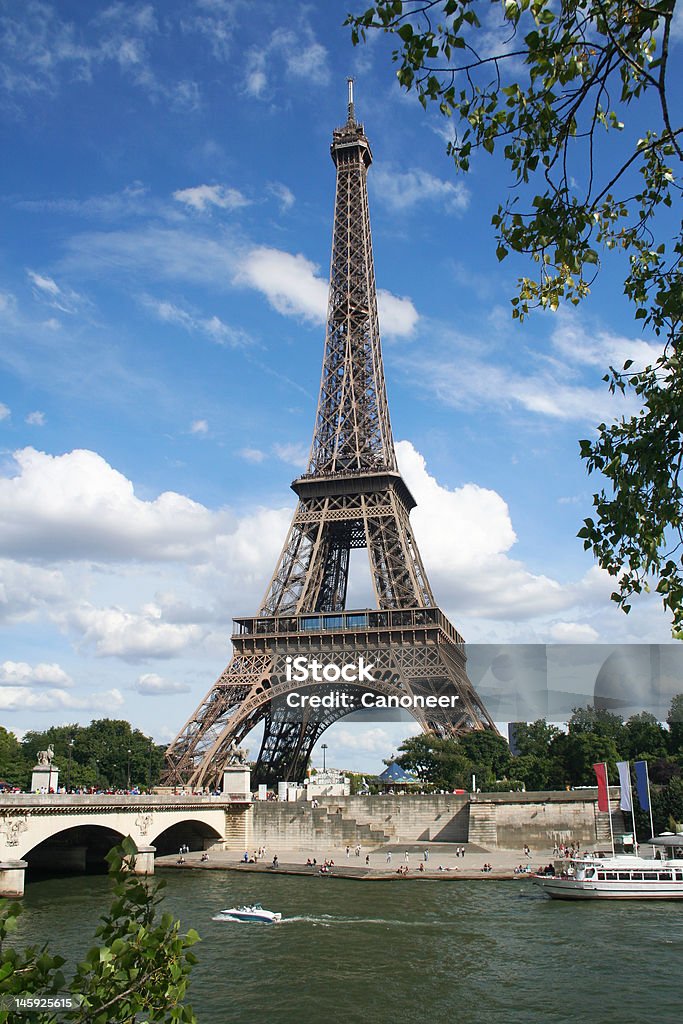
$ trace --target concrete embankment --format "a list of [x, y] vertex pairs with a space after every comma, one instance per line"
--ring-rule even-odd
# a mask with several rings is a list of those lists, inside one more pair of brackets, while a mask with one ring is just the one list
[[[226, 845], [231, 849], [278, 848], [282, 852], [289, 850], [306, 850], [315, 853], [359, 845], [365, 848], [377, 848], [388, 843], [473, 843], [485, 849], [523, 849], [524, 845], [551, 850], [555, 844], [577, 842], [584, 845], [605, 840], [609, 835], [608, 815], [598, 812], [595, 789], [575, 792], [464, 794], [420, 794], [337, 797], [324, 798], [315, 806], [309, 802], [257, 802], [230, 815], [226, 830]], [[615, 831], [619, 831], [619, 823], [615, 820]]]

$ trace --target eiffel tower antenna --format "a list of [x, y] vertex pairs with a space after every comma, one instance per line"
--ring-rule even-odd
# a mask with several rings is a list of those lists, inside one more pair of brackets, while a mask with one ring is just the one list
[[353, 96], [353, 91], [354, 79], [351, 77], [347, 78], [348, 92], [348, 114], [347, 123], [350, 125], [355, 123], [354, 101]]
[[[336, 191], [327, 326], [319, 397], [307, 470], [291, 484], [299, 500], [280, 557], [256, 616], [235, 619], [232, 660], [167, 750], [165, 780], [169, 784], [216, 785], [231, 751], [262, 720], [266, 727], [253, 777], [260, 782], [303, 778], [312, 749], [324, 731], [349, 711], [340, 706], [292, 711], [286, 697], [303, 686], [287, 677], [293, 658], [314, 658], [333, 674], [334, 666], [361, 657], [376, 670], [372, 682], [346, 688], [357, 696], [362, 690], [393, 697], [449, 697], [457, 706], [412, 712], [424, 730], [447, 736], [496, 727], [466, 675], [464, 641], [437, 606], [410, 526], [409, 513], [416, 503], [398, 470], [390, 422], [381, 349], [366, 176], [373, 156], [363, 125], [355, 120], [352, 79], [348, 79], [348, 115], [346, 124], [334, 130], [330, 153], [336, 168]], [[372, 609], [348, 610], [346, 604], [351, 549], [366, 549], [376, 604]], [[302, 685], [322, 692], [320, 680], [312, 678]]]

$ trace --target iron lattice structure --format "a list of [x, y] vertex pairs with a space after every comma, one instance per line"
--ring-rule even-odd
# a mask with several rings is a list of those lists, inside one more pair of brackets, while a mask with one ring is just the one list
[[[458, 696], [457, 709], [414, 713], [424, 730], [455, 736], [474, 729], [496, 729], [494, 724], [467, 677], [463, 640], [436, 605], [408, 520], [415, 501], [398, 471], [390, 423], [381, 350], [367, 190], [367, 172], [373, 157], [363, 126], [355, 120], [351, 83], [347, 123], [334, 131], [331, 152], [337, 175], [327, 329], [317, 414], [307, 471], [291, 484], [299, 499], [283, 550], [256, 617], [236, 619], [231, 662], [167, 750], [165, 782], [196, 787], [216, 784], [231, 750], [262, 720], [266, 727], [254, 775], [257, 782], [302, 778], [315, 743], [329, 726], [349, 712], [343, 708], [292, 710], [284, 698], [302, 685], [285, 679], [285, 658], [306, 655], [330, 665], [361, 656], [375, 667], [374, 682], [356, 688], [389, 695]], [[352, 548], [367, 549], [376, 608], [357, 611], [346, 610], [350, 555]], [[311, 688], [323, 693], [325, 685], [310, 683]]]

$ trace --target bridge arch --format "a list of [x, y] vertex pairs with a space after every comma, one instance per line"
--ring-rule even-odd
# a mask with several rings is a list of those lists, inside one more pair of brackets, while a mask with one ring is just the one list
[[55, 831], [36, 843], [22, 854], [22, 859], [28, 863], [29, 877], [37, 872], [50, 874], [103, 872], [107, 870], [106, 854], [124, 838], [123, 834], [109, 825], [97, 823], [88, 823], [68, 826]]
[[216, 827], [198, 818], [190, 817], [169, 825], [151, 839], [151, 843], [155, 848], [157, 856], [169, 855], [178, 852], [181, 847], [185, 846], [189, 847], [190, 851], [205, 850], [223, 841], [223, 837]]

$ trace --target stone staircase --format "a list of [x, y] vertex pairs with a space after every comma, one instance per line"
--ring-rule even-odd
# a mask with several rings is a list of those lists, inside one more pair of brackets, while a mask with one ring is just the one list
[[496, 808], [494, 804], [483, 802], [474, 802], [470, 805], [469, 824], [469, 842], [487, 849], [496, 849], [498, 844], [496, 817]]
[[370, 823], [361, 823], [343, 813], [331, 812], [325, 807], [313, 807], [308, 803], [300, 802], [286, 803], [254, 804], [248, 839], [236, 841], [237, 846], [244, 845], [254, 847], [265, 845], [268, 851], [277, 852], [280, 858], [289, 851], [309, 851], [313, 853], [327, 853], [350, 846], [353, 850], [358, 844], [366, 851], [384, 844], [392, 838], [383, 830]]
[[615, 804], [610, 804], [611, 813], [597, 811], [597, 804], [596, 803], [595, 817], [596, 839], [596, 844], [603, 847], [610, 848], [611, 844], [610, 819], [615, 842], [625, 833], [631, 830], [627, 828], [623, 812]]
[[466, 843], [468, 839], [469, 810], [467, 797], [450, 795], [435, 795], [429, 798], [411, 795], [401, 796], [364, 797], [360, 796], [335, 800], [334, 798], [325, 799], [324, 804], [329, 813], [340, 813], [345, 817], [384, 833], [389, 841], [395, 843], [438, 842]]

